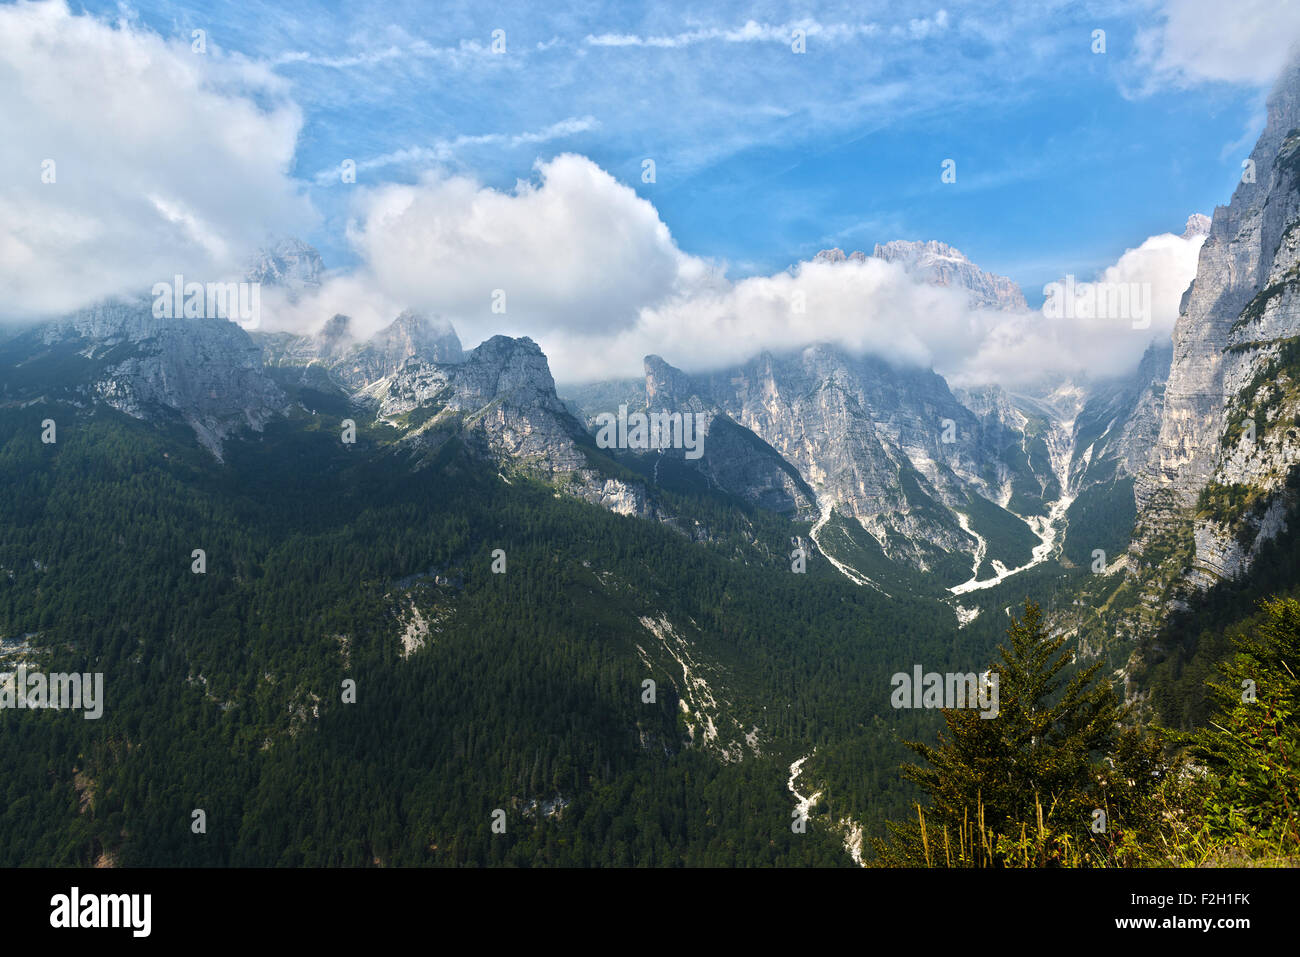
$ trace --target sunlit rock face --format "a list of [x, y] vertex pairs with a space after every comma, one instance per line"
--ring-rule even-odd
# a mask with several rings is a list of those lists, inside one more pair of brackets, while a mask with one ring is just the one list
[[[1200, 587], [1244, 572], [1261, 543], [1279, 532], [1289, 495], [1287, 478], [1300, 453], [1296, 361], [1288, 349], [1288, 340], [1300, 333], [1300, 61], [1285, 70], [1268, 100], [1268, 120], [1228, 206], [1216, 208], [1201, 250], [1196, 278], [1185, 295], [1173, 336], [1173, 353], [1158, 434], [1147, 464], [1138, 479], [1139, 533], [1133, 549], [1138, 552], [1180, 523], [1193, 522], [1195, 551], [1190, 581]], [[1244, 486], [1234, 498], [1248, 500], [1246, 508], [1224, 507], [1231, 486]]]

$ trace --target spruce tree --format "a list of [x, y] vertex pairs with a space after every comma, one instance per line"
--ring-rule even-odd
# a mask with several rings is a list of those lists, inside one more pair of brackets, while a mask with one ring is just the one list
[[1300, 603], [1292, 598], [1263, 601], [1264, 620], [1256, 629], [1234, 639], [1237, 654], [1219, 667], [1224, 680], [1209, 684], [1219, 708], [1207, 728], [1192, 735], [1192, 755], [1214, 775], [1214, 793], [1206, 807], [1206, 821], [1213, 836], [1255, 836], [1293, 855], [1300, 847], [1300, 679]]
[[1038, 605], [1026, 600], [1022, 619], [1011, 621], [1007, 643], [998, 647], [1001, 660], [989, 669], [998, 676], [999, 710], [996, 717], [984, 717], [975, 709], [945, 709], [946, 732], [941, 731], [936, 746], [906, 741], [930, 766], [904, 766], [903, 776], [917, 784], [929, 798], [929, 807], [917, 806], [907, 820], [889, 823], [891, 842], [875, 842], [883, 864], [908, 866], [1037, 865], [1079, 860], [1079, 849], [1089, 844], [1095, 809], [1105, 810], [1104, 794], [1113, 776], [1103, 757], [1115, 743], [1119, 723], [1126, 713], [1108, 683], [1099, 680], [1100, 660], [1068, 676], [1073, 654], [1064, 648], [1068, 636], [1049, 636]]

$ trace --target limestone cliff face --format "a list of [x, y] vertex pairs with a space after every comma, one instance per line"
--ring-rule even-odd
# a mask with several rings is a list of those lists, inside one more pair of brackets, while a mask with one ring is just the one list
[[710, 484], [737, 495], [762, 508], [809, 520], [817, 514], [817, 499], [798, 471], [772, 447], [752, 431], [735, 423], [707, 392], [689, 376], [656, 356], [645, 356], [645, 408], [650, 411], [680, 412], [684, 414], [702, 413], [702, 454], [698, 460], [688, 460], [682, 450], [670, 449], [662, 452], [677, 464], [701, 472]]
[[[940, 494], [931, 477], [937, 478], [946, 458], [937, 451], [945, 417], [969, 426], [972, 416], [948, 396], [947, 404], [923, 378], [905, 374], [906, 384], [882, 362], [872, 375], [835, 349], [818, 345], [787, 357], [765, 353], [736, 371], [712, 377], [711, 389], [731, 416], [764, 439], [798, 468], [820, 499], [841, 507], [873, 535], [890, 557], [925, 570], [931, 564], [924, 545], [952, 551], [973, 551], [976, 543], [962, 529], [954, 515], [935, 506]], [[913, 460], [904, 447], [923, 453]]]
[[390, 324], [366, 340], [360, 340], [353, 335], [350, 318], [341, 314], [332, 317], [316, 333], [309, 335], [253, 332], [254, 340], [261, 346], [266, 364], [279, 367], [319, 366], [328, 371], [340, 386], [350, 391], [359, 391], [396, 372], [406, 360], [415, 359], [431, 362], [455, 363], [465, 359], [461, 343], [451, 323], [441, 318], [431, 319], [407, 309]]
[[365, 342], [345, 352], [334, 365], [334, 369], [347, 384], [357, 388], [396, 372], [405, 361], [412, 358], [444, 363], [458, 363], [465, 357], [460, 341], [450, 323], [440, 319], [432, 320], [408, 310], [399, 315], [394, 322]]
[[1050, 502], [1057, 500], [1067, 491], [1067, 472], [1074, 450], [1074, 429], [1084, 391], [1071, 386], [1034, 395], [1014, 393], [996, 385], [954, 389], [954, 397], [974, 413], [980, 425], [979, 437], [970, 450], [987, 483], [978, 489], [980, 493], [1019, 514], [1034, 515], [1045, 513]]
[[1096, 385], [1081, 410], [1075, 425], [1077, 450], [1071, 468], [1071, 486], [1078, 493], [1094, 485], [1142, 475], [1159, 435], [1162, 421], [1164, 397], [1172, 356], [1171, 345], [1153, 343], [1146, 351], [1134, 374]]
[[1216, 208], [1199, 260], [1196, 278], [1185, 295], [1173, 337], [1173, 354], [1158, 436], [1136, 487], [1140, 518], [1132, 552], [1139, 557], [1155, 542], [1169, 538], [1190, 523], [1194, 550], [1188, 582], [1198, 588], [1244, 572], [1260, 543], [1280, 530], [1288, 496], [1287, 477], [1300, 449], [1296, 424], [1298, 375], [1292, 339], [1300, 333], [1300, 64], [1297, 60], [1283, 73], [1269, 99], [1267, 123], [1229, 206]]
[[[955, 553], [974, 554], [980, 542], [961, 525], [974, 493], [1004, 507], [1012, 503], [1036, 515], [1045, 512], [1044, 496], [1056, 496], [1045, 446], [1038, 462], [1047, 478], [1040, 480], [1023, 454], [1024, 434], [995, 415], [982, 418], [960, 402], [941, 377], [929, 370], [901, 368], [872, 357], [855, 357], [834, 346], [815, 346], [790, 354], [765, 353], [736, 368], [690, 377], [653, 356], [647, 359], [646, 396], [671, 400], [669, 408], [712, 410], [709, 439], [701, 466], [708, 468], [719, 485], [759, 502], [815, 512], [833, 509], [858, 521], [890, 558], [923, 571]], [[1008, 411], [1022, 430], [1028, 417]]]
[[371, 391], [380, 398], [380, 417], [415, 413], [426, 418], [409, 437], [415, 445], [436, 448], [451, 435], [459, 435], [470, 446], [505, 467], [525, 470], [556, 483], [568, 494], [622, 515], [671, 522], [643, 484], [606, 476], [591, 466], [577, 442], [584, 437], [584, 428], [558, 397], [546, 357], [532, 339], [495, 336], [479, 345], [458, 362], [432, 362], [412, 358]]
[[258, 348], [240, 326], [226, 319], [155, 318], [150, 300], [108, 301], [40, 327], [35, 334], [44, 349], [72, 351], [83, 359], [80, 393], [139, 419], [165, 413], [179, 414], [193, 429], [201, 442], [220, 460], [225, 439], [241, 428], [261, 429], [271, 417], [281, 413], [289, 402], [281, 390], [264, 372]]
[[471, 351], [462, 362], [442, 363], [416, 359], [406, 360], [394, 374], [374, 384], [370, 391], [378, 401], [378, 416], [389, 420], [419, 412], [422, 422], [413, 434], [437, 445], [453, 432], [463, 433], [498, 458], [509, 459], [552, 473], [580, 470], [587, 461], [574, 442], [582, 429], [557, 397], [546, 357], [532, 340], [495, 336]]

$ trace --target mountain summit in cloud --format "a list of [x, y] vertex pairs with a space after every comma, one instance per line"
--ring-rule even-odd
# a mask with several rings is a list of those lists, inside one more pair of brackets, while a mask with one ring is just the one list
[[934, 285], [958, 287], [967, 291], [976, 305], [981, 307], [1006, 310], [1027, 309], [1024, 296], [1019, 286], [1011, 279], [982, 270], [958, 250], [941, 241], [914, 242], [895, 240], [882, 244], [877, 244], [873, 252], [874, 257], [901, 265], [909, 272]]
[[272, 246], [262, 249], [249, 261], [245, 275], [245, 280], [259, 282], [264, 285], [284, 287], [295, 292], [308, 287], [319, 287], [324, 271], [323, 261], [317, 250], [300, 239], [289, 237], [279, 241]]

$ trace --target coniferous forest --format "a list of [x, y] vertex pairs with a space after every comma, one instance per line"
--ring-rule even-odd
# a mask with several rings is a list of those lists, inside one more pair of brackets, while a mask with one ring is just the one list
[[[1009, 632], [957, 630], [940, 606], [855, 588], [817, 562], [805, 577], [788, 574], [777, 520], [719, 497], [682, 495], [677, 506], [724, 531], [708, 544], [562, 497], [522, 475], [509, 482], [453, 446], [423, 469], [366, 440], [351, 448], [291, 426], [233, 447], [226, 467], [214, 469], [191, 440], [102, 410], [68, 417], [58, 446], [42, 445], [31, 427], [43, 410], [6, 411], [0, 632], [23, 637], [47, 671], [103, 672], [106, 708], [97, 722], [73, 712], [0, 712], [6, 798], [0, 824], [5, 865], [368, 865], [851, 866], [840, 820], [862, 825], [867, 863], [939, 866], [1135, 866], [1295, 853], [1295, 682], [1288, 669], [1300, 632], [1300, 606], [1281, 598], [1221, 627], [1232, 648], [1206, 721], [1173, 721], [1189, 730], [1138, 727], [1096, 663], [1080, 668], [1031, 601], [1007, 617]], [[945, 670], [997, 668], [1003, 677], [1000, 721], [966, 711], [897, 710], [889, 705], [889, 675], [918, 660]], [[709, 676], [737, 740], [707, 741], [682, 708], [671, 655], [654, 657], [644, 618], [681, 622], [714, 662]], [[806, 830], [792, 830], [791, 763], [799, 759], [820, 793]], [[1241, 675], [1254, 675], [1261, 710], [1237, 702]], [[402, 642], [416, 617], [427, 626], [418, 647]], [[204, 550], [206, 571], [193, 571], [193, 549]], [[655, 701], [644, 701], [645, 679], [656, 682]]]

